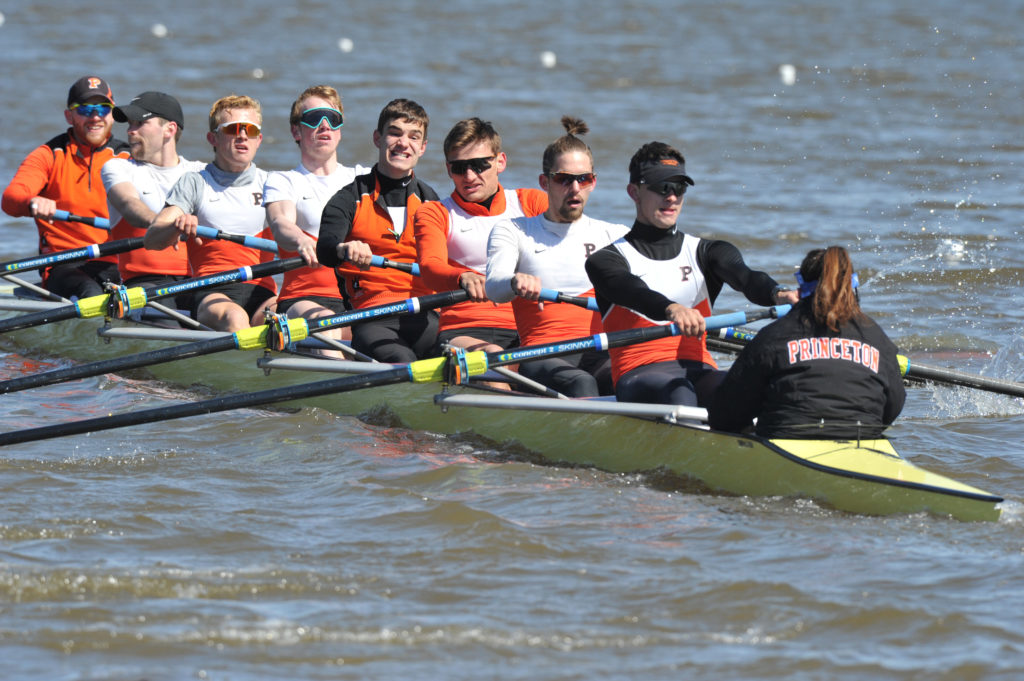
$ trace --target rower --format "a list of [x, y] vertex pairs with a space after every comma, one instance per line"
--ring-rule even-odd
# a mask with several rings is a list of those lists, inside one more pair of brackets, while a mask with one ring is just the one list
[[826, 439], [871, 439], [880, 437], [885, 427], [893, 422], [904, 406], [905, 393], [895, 345], [872, 319], [860, 310], [856, 276], [847, 250], [839, 246], [809, 251], [802, 263], [798, 274], [800, 301], [787, 315], [760, 330], [739, 355], [715, 393], [709, 409], [710, 427], [739, 433], [757, 419], [756, 434], [771, 438]]
[[[567, 304], [538, 303], [542, 287], [575, 296], [593, 297], [593, 290], [584, 270], [584, 262], [591, 253], [614, 241], [628, 231], [625, 226], [600, 221], [584, 215], [584, 209], [596, 182], [591, 149], [579, 138], [589, 130], [582, 120], [564, 115], [561, 122], [567, 132], [545, 148], [539, 184], [548, 196], [548, 208], [542, 215], [500, 220], [493, 228], [489, 237], [486, 276], [486, 296], [497, 303], [511, 301], [522, 345], [537, 345], [601, 332], [600, 320], [596, 312]], [[609, 359], [606, 351], [590, 350], [578, 354], [526, 362], [518, 367], [521, 374], [571, 397], [588, 397], [611, 393]]]
[[[306, 88], [292, 104], [289, 118], [291, 135], [299, 147], [301, 163], [292, 170], [270, 172], [267, 179], [264, 198], [269, 225], [280, 248], [280, 258], [301, 256], [309, 267], [285, 272], [277, 305], [277, 313], [309, 319], [333, 316], [345, 312], [347, 307], [341, 295], [333, 269], [319, 265], [316, 255], [316, 243], [319, 236], [321, 217], [325, 204], [338, 191], [369, 170], [360, 165], [350, 167], [339, 163], [337, 150], [342, 138], [343, 110], [340, 96], [335, 88], [327, 85], [318, 85]], [[348, 328], [324, 333], [338, 340], [348, 339]]]
[[493, 225], [501, 219], [538, 215], [548, 208], [547, 194], [537, 188], [504, 189], [498, 177], [507, 168], [507, 156], [503, 150], [501, 137], [491, 123], [477, 118], [469, 118], [456, 123], [445, 138], [443, 145], [447, 171], [454, 184], [452, 194], [441, 201], [426, 203], [417, 210], [414, 226], [418, 261], [424, 282], [436, 290], [465, 289], [471, 300], [441, 310], [438, 344], [490, 352], [495, 352], [519, 344], [516, 323], [511, 304], [495, 304], [486, 297], [485, 276], [487, 257], [487, 240]]
[[[187, 160], [178, 154], [176, 146], [182, 134], [184, 119], [180, 104], [173, 96], [161, 92], [149, 91], [137, 95], [129, 104], [113, 108], [114, 121], [128, 123], [127, 136], [132, 159], [114, 158], [103, 165], [102, 180], [107, 193], [112, 238], [117, 239], [145, 236], [145, 231], [164, 205], [168, 192], [185, 172], [200, 172], [205, 164]], [[125, 287], [144, 287], [163, 286], [188, 278], [191, 271], [186, 250], [169, 246], [161, 251], [137, 249], [118, 254], [118, 268]], [[185, 293], [175, 298], [176, 307], [186, 310], [191, 309], [191, 295]]]
[[[254, 165], [253, 160], [262, 140], [261, 128], [262, 116], [259, 101], [247, 96], [230, 95], [217, 100], [210, 109], [208, 140], [214, 150], [214, 160], [201, 171], [184, 173], [168, 194], [164, 207], [149, 226], [145, 239], [146, 249], [159, 250], [174, 246], [183, 238], [189, 238], [188, 255], [194, 276], [205, 276], [232, 268], [249, 266], [272, 259], [272, 254], [226, 240], [204, 240], [195, 238], [199, 224], [230, 234], [269, 238], [263, 204], [263, 193], [267, 172]], [[263, 309], [274, 305], [278, 285], [270, 276], [253, 282], [233, 283], [206, 290], [194, 297], [193, 312], [198, 321], [216, 330], [232, 332], [263, 323]]]
[[[101, 177], [101, 169], [105, 162], [115, 157], [128, 158], [128, 144], [112, 137], [114, 99], [110, 87], [104, 79], [91, 75], [80, 78], [69, 89], [64, 117], [69, 126], [66, 132], [37, 147], [25, 158], [2, 196], [2, 211], [16, 217], [34, 217], [39, 236], [39, 253], [44, 254], [75, 249], [106, 242], [109, 237], [108, 231], [80, 222], [54, 219], [58, 209], [85, 216], [107, 218], [107, 198]], [[83, 298], [102, 294], [106, 283], [120, 283], [116, 255], [109, 255], [81, 262], [62, 263], [43, 270], [43, 284], [46, 289], [66, 298]]]
[[684, 335], [611, 350], [616, 399], [621, 401], [705, 406], [713, 388], [725, 373], [719, 371], [705, 344], [705, 319], [724, 284], [742, 293], [752, 302], [760, 306], [796, 302], [797, 292], [784, 290], [766, 273], [749, 269], [738, 249], [729, 242], [698, 238], [679, 231], [676, 226], [687, 187], [695, 183], [686, 173], [684, 157], [678, 150], [660, 141], [643, 145], [630, 159], [627, 192], [636, 207], [636, 220], [626, 236], [590, 257], [585, 268], [594, 285], [606, 332], [672, 323], [678, 325]]
[[[357, 176], [354, 181], [329, 199], [322, 214], [316, 254], [320, 263], [335, 268], [342, 292], [357, 310], [432, 293], [430, 287], [413, 274], [396, 269], [370, 268], [374, 255], [397, 262], [412, 263], [416, 256], [415, 237], [412, 225], [415, 213], [422, 203], [439, 199], [436, 191], [414, 175], [414, 169], [426, 149], [429, 118], [421, 106], [409, 99], [394, 99], [380, 113], [372, 141], [378, 150], [378, 160], [369, 173]], [[357, 323], [352, 328], [352, 347], [382, 362], [403, 363], [429, 356], [437, 338], [438, 312], [429, 310], [414, 314]]]

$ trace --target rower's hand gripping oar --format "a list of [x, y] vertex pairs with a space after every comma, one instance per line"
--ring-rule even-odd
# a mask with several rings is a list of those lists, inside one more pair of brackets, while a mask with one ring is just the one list
[[[679, 334], [678, 327], [673, 324], [596, 335], [568, 341], [489, 354], [481, 351], [462, 353], [457, 370], [451, 370], [452, 357], [446, 356], [422, 360], [382, 371], [223, 397], [28, 429], [0, 434], [0, 446], [169, 420], [185, 417], [301, 399], [407, 382], [440, 382], [483, 374], [491, 367], [539, 358], [571, 354], [593, 348], [611, 348]], [[789, 309], [788, 305], [751, 313], [737, 313], [708, 317], [706, 321], [707, 328], [741, 324], [758, 319], [779, 316]]]
[[24, 329], [66, 319], [99, 317], [108, 314], [117, 317], [124, 317], [133, 310], [142, 308], [148, 301], [223, 284], [247, 281], [275, 275], [305, 265], [300, 257], [277, 260], [203, 277], [182, 281], [168, 286], [147, 288], [135, 287], [81, 299], [69, 305], [24, 315], [0, 321], [0, 333]]

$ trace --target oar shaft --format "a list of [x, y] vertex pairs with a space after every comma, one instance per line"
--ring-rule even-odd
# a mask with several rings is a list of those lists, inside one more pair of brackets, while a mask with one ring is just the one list
[[916, 363], [904, 356], [899, 356], [901, 373], [908, 378], [962, 386], [1015, 397], [1024, 397], [1024, 384], [999, 379], [995, 379], [944, 368]]
[[[656, 326], [644, 327], [594, 335], [557, 343], [519, 348], [487, 354], [487, 366], [498, 366], [547, 357], [552, 357], [592, 350], [603, 350], [681, 334], [676, 324], [665, 324]], [[749, 312], [738, 312], [712, 316], [705, 319], [706, 329], [711, 330], [771, 317], [775, 318], [785, 314], [790, 310], [790, 305], [782, 305], [771, 308]]]
[[145, 289], [144, 294], [147, 301], [211, 287], [223, 284], [250, 281], [282, 273], [303, 266], [304, 262], [301, 257], [295, 257], [282, 260], [275, 260], [199, 278], [186, 280], [162, 287], [154, 287]]
[[223, 337], [160, 349], [152, 351], [98, 361], [0, 381], [0, 394], [8, 393], [116, 372], [210, 354], [236, 348], [236, 339], [232, 334]]
[[[273, 275], [305, 265], [301, 257], [295, 257], [284, 260], [276, 260], [195, 279], [186, 280], [164, 287], [154, 287], [146, 289], [134, 287], [124, 291], [124, 299], [129, 302], [125, 307], [125, 315], [128, 311], [144, 306], [147, 302], [189, 291], [194, 291], [223, 284], [249, 281]], [[98, 317], [106, 313], [111, 294], [102, 294], [79, 300], [72, 304], [50, 310], [18, 316], [10, 319], [0, 320], [0, 333], [14, 331], [77, 317], [84, 318]]]
[[303, 398], [310, 398], [368, 387], [380, 386], [409, 381], [409, 370], [405, 366], [394, 369], [370, 374], [353, 375], [314, 383], [302, 384], [237, 395], [231, 395], [194, 402], [183, 403], [114, 415], [45, 426], [0, 434], [0, 446], [22, 443], [157, 422], [236, 409], [252, 407]]
[[131, 238], [112, 241], [101, 244], [94, 244], [80, 248], [21, 259], [4, 263], [0, 267], [5, 273], [14, 273], [41, 269], [57, 264], [87, 260], [134, 250], [143, 246], [143, 237], [133, 237]]
[[453, 290], [414, 298], [389, 304], [356, 310], [331, 317], [324, 317], [307, 321], [311, 333], [349, 326], [360, 322], [403, 314], [411, 314], [451, 305], [468, 300], [468, 293], [462, 289]]

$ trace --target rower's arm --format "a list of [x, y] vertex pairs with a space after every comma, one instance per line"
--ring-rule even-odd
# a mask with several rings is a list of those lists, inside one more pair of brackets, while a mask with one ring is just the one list
[[760, 306], [771, 306], [777, 303], [773, 291], [779, 285], [773, 278], [764, 272], [751, 269], [745, 262], [738, 248], [728, 242], [720, 240], [702, 240], [697, 249], [698, 264], [705, 276], [711, 301], [715, 300], [724, 283], [742, 294], [751, 302]]
[[279, 200], [266, 204], [267, 220], [276, 242], [283, 249], [296, 252], [310, 266], [318, 265], [316, 253], [316, 241], [298, 226], [296, 205], [294, 201], [288, 200]]
[[494, 302], [503, 303], [511, 301], [517, 295], [513, 289], [513, 282], [519, 262], [519, 254], [521, 230], [508, 220], [502, 220], [493, 227], [488, 239], [485, 290], [488, 298]]
[[108, 188], [107, 197], [111, 215], [117, 213], [130, 224], [141, 229], [146, 229], [157, 215], [142, 201], [135, 185], [129, 182], [122, 182]]
[[199, 172], [186, 172], [178, 180], [166, 197], [164, 207], [155, 217], [148, 227], [144, 240], [145, 248], [149, 250], [160, 250], [172, 246], [176, 248], [179, 240], [187, 238], [196, 238], [198, 219], [195, 214], [201, 204], [206, 184]]
[[316, 254], [319, 262], [330, 267], [338, 267], [343, 263], [344, 249], [339, 253], [339, 246], [346, 241], [351, 231], [359, 198], [355, 191], [359, 182], [355, 182], [337, 192], [326, 204], [321, 217], [320, 230], [316, 247]]

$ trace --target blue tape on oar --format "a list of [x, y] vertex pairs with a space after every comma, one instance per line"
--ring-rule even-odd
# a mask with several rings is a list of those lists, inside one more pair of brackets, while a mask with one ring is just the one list
[[100, 217], [85, 217], [72, 214], [65, 210], [57, 210], [53, 213], [55, 219], [64, 221], [77, 222], [90, 225], [97, 228], [107, 230], [111, 229], [110, 221], [106, 218]]
[[278, 247], [275, 241], [252, 236], [230, 234], [210, 227], [201, 225], [197, 227], [197, 236], [205, 238], [216, 239], [230, 241], [241, 245], [259, 250], [276, 253], [278, 252]]
[[371, 266], [376, 267], [397, 269], [411, 274], [414, 276], [420, 276], [420, 269], [418, 263], [410, 263], [393, 261], [378, 255], [371, 256]]
[[559, 302], [573, 304], [595, 312], [599, 311], [596, 299], [592, 297], [582, 296], [572, 296], [552, 289], [542, 288], [539, 295], [539, 300], [546, 302]]

